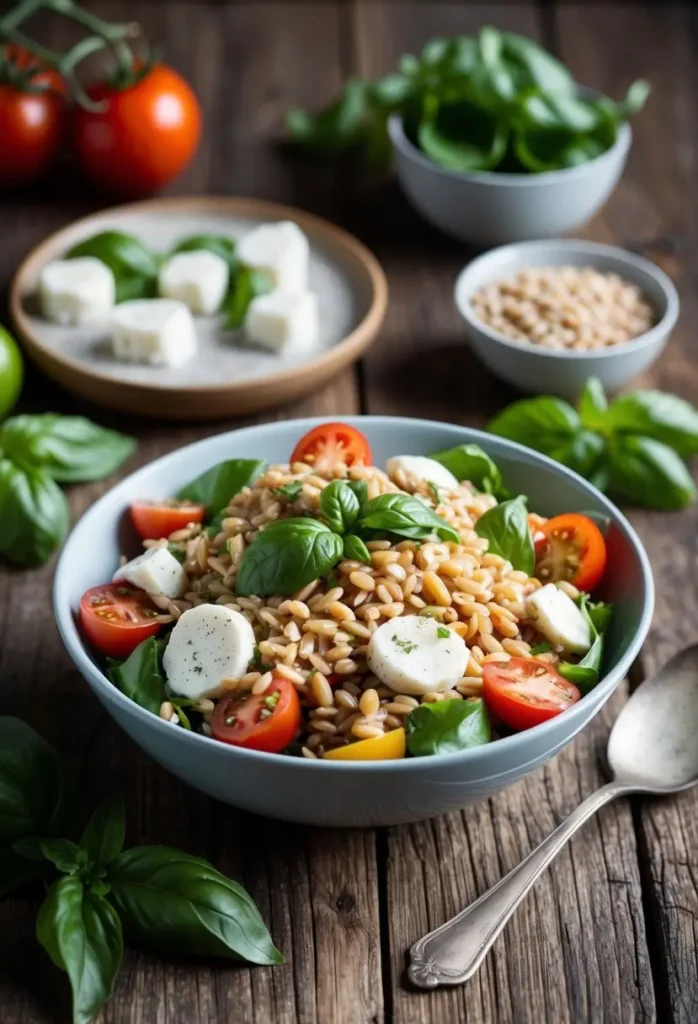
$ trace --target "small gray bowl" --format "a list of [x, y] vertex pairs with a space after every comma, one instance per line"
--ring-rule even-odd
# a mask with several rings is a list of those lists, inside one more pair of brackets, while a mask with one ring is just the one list
[[[497, 248], [475, 259], [464, 268], [457, 279], [455, 287], [455, 303], [466, 324], [471, 347], [492, 373], [522, 391], [539, 394], [553, 394], [574, 402], [588, 379], [593, 376], [599, 378], [607, 391], [615, 392], [649, 367], [660, 355], [676, 322], [679, 311], [679, 298], [671, 279], [653, 263], [619, 248], [583, 240], [554, 240], [519, 243]], [[602, 272], [615, 273], [640, 288], [657, 313], [657, 323], [651, 330], [628, 341], [599, 350], [554, 350], [506, 338], [483, 323], [473, 312], [471, 300], [474, 293], [491, 282], [513, 277], [520, 269], [563, 265], [593, 267]]]
[[439, 229], [461, 241], [484, 247], [525, 240], [559, 236], [571, 232], [592, 218], [608, 200], [624, 169], [632, 138], [628, 123], [621, 125], [615, 144], [598, 157], [582, 165], [560, 170], [527, 174], [489, 172], [459, 172], [441, 167], [426, 156], [406, 135], [401, 116], [395, 115], [389, 120], [388, 129], [394, 152], [397, 175], [403, 189], [412, 204], [425, 219]]

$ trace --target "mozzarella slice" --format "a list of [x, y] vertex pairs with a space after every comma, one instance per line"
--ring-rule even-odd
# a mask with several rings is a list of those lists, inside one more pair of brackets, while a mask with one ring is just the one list
[[459, 481], [445, 466], [433, 459], [424, 456], [401, 455], [394, 456], [387, 460], [386, 469], [388, 476], [392, 479], [400, 472], [419, 481], [432, 483], [436, 486], [449, 490], [453, 490], [459, 486]]
[[241, 263], [263, 271], [270, 277], [273, 287], [292, 293], [303, 292], [308, 288], [310, 251], [308, 239], [295, 223], [287, 221], [271, 224], [265, 224], [249, 232], [238, 242], [236, 253]]
[[573, 600], [553, 583], [549, 583], [532, 593], [528, 598], [526, 604], [529, 618], [535, 626], [553, 646], [562, 648], [565, 653], [585, 654], [589, 649], [592, 642], [591, 630], [586, 620]]
[[177, 253], [164, 263], [159, 274], [159, 293], [162, 297], [181, 301], [196, 315], [212, 315], [218, 312], [228, 289], [229, 277], [229, 266], [222, 257], [212, 252], [202, 250]]
[[177, 621], [164, 652], [163, 665], [168, 684], [173, 693], [197, 699], [215, 691], [224, 677], [238, 678], [245, 674], [254, 655], [255, 636], [252, 627], [246, 618], [237, 611], [221, 605], [204, 604], [185, 611]]
[[42, 315], [47, 319], [63, 325], [76, 325], [101, 322], [107, 318], [115, 303], [115, 282], [113, 273], [103, 262], [93, 256], [54, 261], [46, 265], [41, 272], [39, 280], [39, 299]]
[[446, 690], [464, 676], [469, 653], [465, 641], [457, 634], [448, 628], [448, 637], [444, 635], [447, 628], [429, 616], [409, 615], [393, 618], [381, 625], [372, 635], [368, 646], [367, 659], [371, 671], [387, 686], [398, 693], [414, 695]]
[[151, 548], [119, 568], [114, 576], [113, 581], [124, 580], [149, 593], [161, 595], [171, 599], [181, 597], [188, 585], [187, 577], [181, 564], [166, 547]]
[[319, 323], [317, 294], [309, 291], [292, 294], [277, 290], [256, 298], [250, 304], [245, 324], [245, 332], [249, 341], [275, 352], [286, 350], [302, 351], [311, 348], [317, 341]]
[[183, 364], [193, 357], [197, 349], [197, 341], [193, 318], [187, 306], [181, 302], [169, 299], [145, 299], [124, 302], [114, 308], [111, 318], [111, 332], [114, 355], [123, 361], [173, 367]]

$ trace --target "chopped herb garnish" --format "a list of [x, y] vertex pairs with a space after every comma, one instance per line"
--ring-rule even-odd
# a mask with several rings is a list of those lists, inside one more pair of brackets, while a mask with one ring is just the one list
[[167, 545], [167, 549], [180, 563], [184, 563], [186, 557], [186, 553], [184, 548], [181, 544], [170, 543]]
[[394, 634], [392, 640], [396, 646], [403, 650], [405, 654], [411, 654], [419, 646], [414, 642], [403, 639]]
[[451, 636], [451, 630], [444, 626], [437, 626], [437, 637], [446, 639]]
[[273, 493], [278, 496], [285, 498], [289, 502], [295, 501], [298, 497], [302, 489], [303, 485], [301, 481], [292, 481], [287, 484], [277, 488], [273, 489]]

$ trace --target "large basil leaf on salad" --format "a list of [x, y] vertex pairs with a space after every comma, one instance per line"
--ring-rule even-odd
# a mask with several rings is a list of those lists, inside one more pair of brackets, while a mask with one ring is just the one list
[[413, 539], [421, 540], [436, 533], [441, 539], [458, 543], [460, 539], [458, 532], [417, 497], [391, 493], [380, 495], [365, 502], [362, 507], [356, 526], [356, 530], [386, 532]]
[[65, 258], [88, 257], [95, 257], [108, 266], [114, 275], [116, 287], [116, 301], [121, 302], [132, 299], [152, 297], [157, 293], [158, 257], [135, 237], [118, 231], [105, 231], [73, 246], [67, 254]]
[[44, 470], [30, 467], [22, 468], [8, 459], [0, 459], [0, 521], [2, 525], [0, 532], [0, 552], [11, 564], [30, 567], [41, 564], [48, 559], [65, 537], [69, 522], [69, 511], [66, 497], [55, 482]]
[[353, 488], [346, 481], [334, 480], [321, 491], [319, 502], [320, 512], [325, 521], [334, 532], [342, 534], [353, 526], [359, 516], [360, 506], [359, 500]]
[[490, 723], [486, 707], [482, 699], [474, 700], [443, 700], [418, 706], [406, 719], [406, 739], [409, 752], [414, 756], [444, 755], [484, 744], [490, 742]]
[[462, 444], [449, 449], [433, 453], [429, 457], [445, 466], [460, 482], [467, 481], [479, 490], [492, 494], [499, 498], [508, 496], [503, 484], [501, 473], [491, 457], [477, 444]]
[[236, 580], [236, 593], [243, 595], [291, 595], [315, 579], [328, 573], [343, 556], [343, 538], [320, 521], [309, 518], [289, 518], [272, 522], [256, 537], [244, 554]]
[[162, 703], [166, 700], [165, 681], [162, 669], [162, 656], [166, 642], [152, 637], [139, 644], [124, 662], [113, 659], [107, 659], [108, 667], [107, 673], [111, 681], [119, 690], [136, 703], [154, 714], [158, 714]]
[[484, 513], [475, 523], [475, 531], [479, 536], [488, 540], [488, 551], [500, 556], [510, 562], [514, 569], [526, 572], [530, 577], [533, 573], [535, 565], [535, 554], [532, 536], [528, 523], [526, 497], [521, 496], [501, 503]]
[[118, 432], [106, 429], [83, 417], [49, 414], [21, 415], [9, 418], [0, 428], [0, 449], [18, 465], [42, 469], [55, 480], [66, 483], [98, 480], [111, 474], [131, 455], [135, 448], [135, 440]]
[[250, 486], [259, 477], [266, 465], [265, 461], [250, 459], [234, 459], [224, 461], [212, 467], [183, 488], [177, 493], [177, 498], [205, 505], [207, 518], [213, 518], [227, 507], [233, 497], [245, 487]]
[[109, 896], [122, 919], [126, 933], [142, 942], [182, 955], [192, 953], [245, 959], [253, 963], [268, 965], [283, 963], [283, 957], [273, 944], [268, 931], [254, 903], [244, 888], [219, 873], [206, 861], [164, 846], [143, 846], [126, 851], [118, 856], [109, 867], [107, 880], [111, 888]]
[[52, 834], [59, 821], [64, 797], [64, 780], [60, 759], [54, 749], [25, 722], [11, 716], [0, 716], [0, 839], [12, 840], [27, 836]]

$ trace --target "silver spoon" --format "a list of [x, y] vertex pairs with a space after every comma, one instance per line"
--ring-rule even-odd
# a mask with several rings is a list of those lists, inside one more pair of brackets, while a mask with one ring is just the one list
[[609, 736], [607, 756], [613, 779], [590, 796], [544, 841], [520, 864], [474, 903], [440, 927], [417, 941], [410, 950], [411, 962], [407, 975], [415, 985], [422, 988], [462, 984], [474, 975], [494, 942], [537, 879], [568, 840], [586, 820], [605, 804], [619, 796], [635, 792], [666, 796], [689, 788], [698, 782], [698, 644], [676, 655], [657, 674], [640, 685], [622, 709]]

